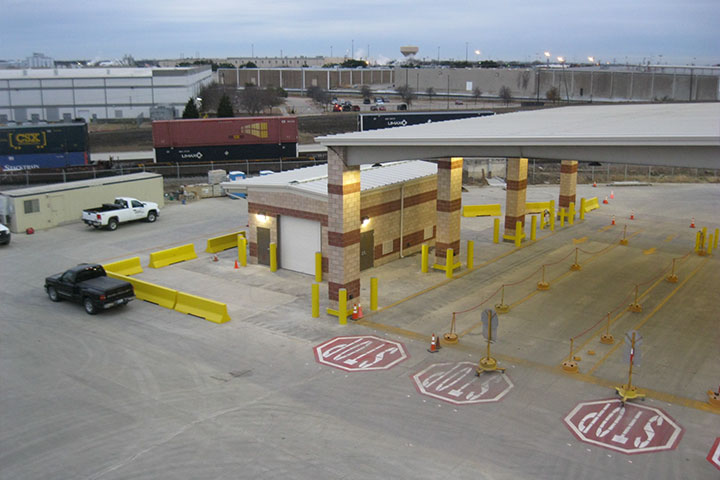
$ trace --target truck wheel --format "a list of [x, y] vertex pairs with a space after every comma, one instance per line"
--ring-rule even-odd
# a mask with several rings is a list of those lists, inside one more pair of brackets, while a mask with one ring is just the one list
[[53, 287], [48, 287], [47, 292], [48, 295], [51, 301], [55, 302], [59, 302], [60, 298], [55, 288]]
[[157, 218], [157, 215], [155, 211], [150, 211], [147, 216], [147, 221], [151, 223], [155, 222]]
[[88, 314], [93, 315], [97, 313], [97, 310], [95, 306], [92, 302], [91, 299], [86, 297], [83, 301], [83, 305], [85, 309], [85, 310]]
[[111, 218], [108, 222], [108, 226], [107, 226], [110, 231], [115, 231], [118, 227], [118, 220], [115, 218]]

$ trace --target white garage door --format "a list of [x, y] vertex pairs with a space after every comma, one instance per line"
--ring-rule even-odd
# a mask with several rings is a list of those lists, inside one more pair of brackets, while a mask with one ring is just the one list
[[320, 222], [288, 216], [280, 216], [279, 228], [280, 232], [280, 240], [279, 244], [281, 268], [303, 273], [314, 275], [315, 271], [315, 252], [321, 251], [321, 226]]

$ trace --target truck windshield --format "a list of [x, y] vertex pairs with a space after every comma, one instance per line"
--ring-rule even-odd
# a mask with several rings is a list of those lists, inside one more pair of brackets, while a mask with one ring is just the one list
[[99, 266], [88, 268], [77, 273], [76, 282], [79, 282], [99, 277], [106, 276], [103, 268]]

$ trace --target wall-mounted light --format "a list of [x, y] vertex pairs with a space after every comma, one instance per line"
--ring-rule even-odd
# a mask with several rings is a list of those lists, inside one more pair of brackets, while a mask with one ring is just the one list
[[264, 223], [267, 221], [268, 217], [263, 213], [259, 213], [258, 215], [257, 213], [257, 219], [260, 223]]
[[364, 218], [363, 216], [361, 223], [362, 227], [366, 227], [369, 223], [370, 221], [369, 217], [365, 216]]

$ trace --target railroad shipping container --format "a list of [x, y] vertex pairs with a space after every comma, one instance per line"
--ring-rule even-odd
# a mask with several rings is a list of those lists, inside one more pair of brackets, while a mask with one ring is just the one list
[[153, 139], [157, 162], [210, 161], [278, 158], [285, 157], [295, 157], [297, 153], [298, 130], [296, 117], [240, 117], [238, 118], [203, 119], [189, 119], [165, 121], [156, 121], [152, 123]]
[[491, 111], [460, 111], [456, 112], [415, 112], [393, 113], [380, 113], [360, 114], [358, 117], [358, 130], [363, 131], [429, 123], [493, 115], [495, 113]]
[[88, 149], [88, 133], [87, 124], [83, 122], [76, 123], [31, 125], [7, 127], [0, 127], [0, 170], [5, 171], [54, 168], [64, 168], [74, 166], [82, 166], [90, 164], [90, 157]]

